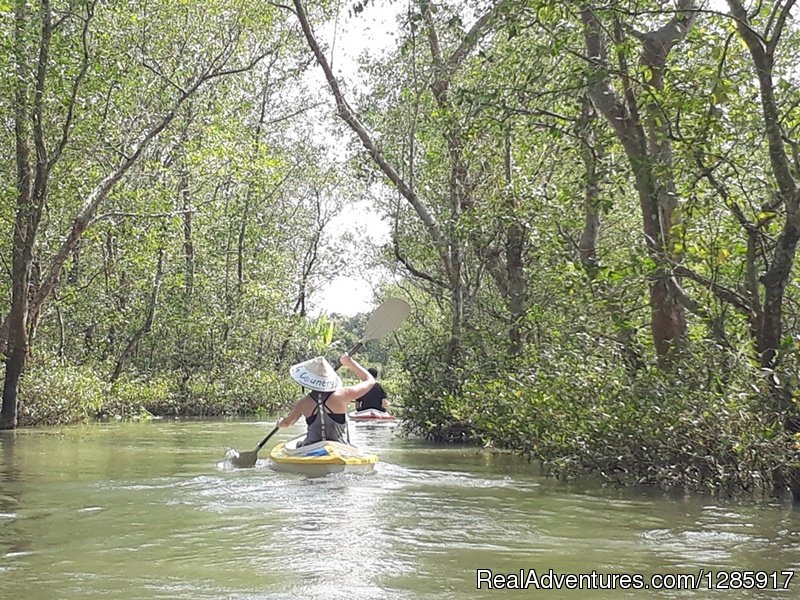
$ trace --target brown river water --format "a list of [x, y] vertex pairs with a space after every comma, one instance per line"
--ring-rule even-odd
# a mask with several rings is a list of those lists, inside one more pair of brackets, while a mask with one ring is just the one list
[[0, 600], [144, 599], [244, 599], [599, 598], [800, 598], [800, 511], [787, 501], [735, 502], [706, 497], [682, 497], [651, 490], [614, 490], [591, 483], [563, 483], [541, 477], [533, 466], [519, 458], [478, 449], [432, 445], [398, 435], [396, 428], [382, 424], [351, 424], [354, 444], [377, 452], [381, 458], [373, 474], [312, 477], [273, 472], [268, 465], [268, 448], [303, 431], [301, 426], [269, 440], [255, 469], [235, 469], [223, 459], [229, 449], [252, 450], [275, 422], [200, 420], [106, 424], [0, 433]]

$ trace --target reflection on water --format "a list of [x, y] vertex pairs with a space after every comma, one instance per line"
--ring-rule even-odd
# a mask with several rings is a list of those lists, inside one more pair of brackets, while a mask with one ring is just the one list
[[[353, 443], [376, 451], [382, 459], [370, 475], [335, 475], [314, 479], [272, 472], [268, 463], [268, 447], [254, 469], [232, 469], [223, 459], [230, 446], [249, 449], [273, 426], [273, 422], [192, 421], [118, 424], [45, 430], [21, 430], [0, 435], [0, 598], [282, 599], [309, 598], [527, 598], [537, 593], [531, 590], [475, 590], [478, 568], [506, 575], [526, 568], [561, 573], [620, 573], [695, 572], [703, 570], [798, 570], [800, 566], [800, 513], [785, 504], [726, 503], [707, 499], [671, 499], [654, 492], [606, 490], [590, 486], [567, 485], [540, 478], [526, 462], [472, 448], [436, 447], [398, 437], [393, 427], [360, 423], [353, 428]], [[550, 598], [641, 598], [643, 591], [541, 591]], [[727, 591], [724, 598], [795, 598], [800, 587], [800, 574], [787, 591]], [[646, 597], [669, 598], [704, 597], [703, 593], [652, 591]], [[281, 432], [272, 443], [294, 436], [299, 430]]]

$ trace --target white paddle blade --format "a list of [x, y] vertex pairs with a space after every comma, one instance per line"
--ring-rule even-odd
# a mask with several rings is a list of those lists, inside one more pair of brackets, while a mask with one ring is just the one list
[[370, 317], [366, 325], [364, 335], [361, 339], [362, 343], [370, 340], [382, 338], [396, 329], [401, 325], [410, 312], [410, 305], [405, 301], [398, 298], [388, 298], [381, 305]]

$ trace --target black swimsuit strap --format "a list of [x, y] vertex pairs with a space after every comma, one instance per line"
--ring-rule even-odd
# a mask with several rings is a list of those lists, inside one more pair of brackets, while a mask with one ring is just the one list
[[309, 417], [314, 417], [318, 414], [319, 406], [321, 405], [324, 407], [328, 414], [334, 414], [330, 408], [326, 404], [333, 392], [318, 392], [322, 394], [326, 394], [324, 398], [320, 399], [316, 397], [313, 391], [309, 394], [316, 404]]
[[323, 406], [327, 414], [336, 422], [342, 424], [346, 423], [346, 413], [334, 413], [327, 405], [327, 400], [332, 394], [332, 392], [328, 392], [326, 397], [321, 402], [316, 399], [312, 393], [312, 397], [317, 403], [306, 421], [308, 425], [312, 424], [316, 419], [319, 412], [320, 403]]

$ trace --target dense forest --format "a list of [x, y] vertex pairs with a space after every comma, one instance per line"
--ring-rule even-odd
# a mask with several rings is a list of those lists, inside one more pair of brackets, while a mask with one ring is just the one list
[[[434, 440], [475, 443], [521, 452], [561, 478], [593, 473], [610, 482], [745, 494], [790, 490], [800, 500], [800, 303], [795, 264], [800, 230], [800, 32], [795, 1], [721, 1], [385, 0], [327, 3], [209, 0], [200, 11], [189, 1], [7, 0], [1, 3], [0, 129], [2, 301], [5, 378], [0, 428], [139, 414], [244, 414], [281, 409], [295, 392], [284, 373], [291, 362], [354, 340], [365, 317], [315, 316], [310, 301], [334, 276], [370, 265], [390, 274], [380, 292], [409, 300], [413, 314], [395, 336], [368, 357], [386, 367], [408, 431]], [[397, 17], [396, 34], [384, 51], [363, 56], [357, 83], [335, 67], [338, 25], [347, 19], [352, 28], [387, 10]], [[356, 249], [360, 240], [336, 236], [330, 222], [348, 204], [366, 197], [375, 216], [391, 224], [391, 238], [383, 247]]]

